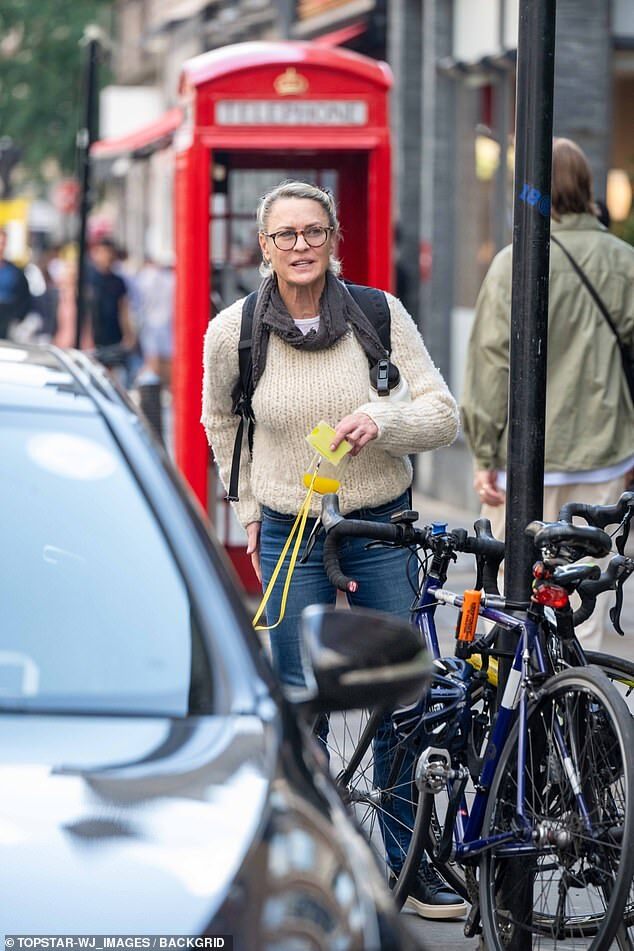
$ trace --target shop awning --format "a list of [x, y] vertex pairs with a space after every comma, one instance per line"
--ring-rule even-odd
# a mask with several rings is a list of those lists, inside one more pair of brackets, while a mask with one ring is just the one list
[[168, 111], [157, 119], [125, 135], [95, 142], [91, 148], [91, 157], [96, 160], [107, 159], [113, 159], [122, 156], [142, 157], [168, 145], [171, 141], [175, 131], [182, 122], [183, 114], [181, 109], [177, 107]]
[[366, 31], [367, 27], [366, 21], [362, 20], [328, 33], [323, 34], [314, 38], [312, 42], [317, 45], [333, 47], [342, 45], [360, 36]]

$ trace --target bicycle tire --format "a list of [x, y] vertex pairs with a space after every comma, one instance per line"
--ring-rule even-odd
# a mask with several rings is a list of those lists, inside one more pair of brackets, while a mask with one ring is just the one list
[[[564, 670], [549, 680], [529, 708], [527, 718], [524, 808], [534, 836], [521, 853], [523, 868], [533, 865], [530, 922], [515, 920], [509, 910], [499, 909], [502, 883], [510, 890], [526, 887], [526, 876], [513, 880], [504, 874], [514, 853], [508, 846], [500, 846], [484, 853], [480, 863], [480, 905], [485, 945], [491, 951], [503, 951], [521, 930], [532, 935], [532, 947], [565, 949], [571, 947], [605, 951], [621, 925], [634, 869], [634, 851], [620, 846], [631, 842], [634, 829], [634, 766], [628, 758], [634, 742], [634, 725], [624, 700], [607, 681], [603, 672], [591, 666]], [[503, 749], [488, 798], [483, 827], [483, 836], [508, 831], [516, 821], [518, 723], [516, 723]], [[580, 780], [596, 831], [593, 837], [579, 832], [583, 825], [567, 765], [561, 762], [553, 732], [555, 720], [565, 736], [571, 762]], [[536, 908], [535, 887], [541, 873], [549, 876]], [[577, 901], [576, 892], [583, 893], [585, 905], [567, 905]], [[553, 869], [560, 872], [559, 884], [553, 884]]]
[[588, 664], [598, 667], [604, 672], [617, 688], [630, 707], [630, 711], [634, 713], [634, 662], [617, 656], [593, 651], [584, 651]]
[[[391, 843], [393, 853], [397, 852], [399, 867], [406, 861], [416, 817], [418, 793], [413, 779], [412, 756], [406, 757], [410, 748], [407, 743], [397, 743], [391, 758], [390, 781], [383, 789], [375, 784], [374, 765], [374, 745], [384, 714], [381, 710], [363, 710], [332, 714], [326, 743], [331, 775], [350, 814], [371, 846], [387, 881], [391, 884], [398, 879], [400, 870], [389, 863], [386, 852], [386, 841]], [[386, 816], [392, 817], [407, 846], [390, 833], [384, 822]], [[394, 820], [391, 806], [397, 798], [409, 818], [406, 822], [402, 816]], [[407, 896], [396, 902], [400, 908]]]

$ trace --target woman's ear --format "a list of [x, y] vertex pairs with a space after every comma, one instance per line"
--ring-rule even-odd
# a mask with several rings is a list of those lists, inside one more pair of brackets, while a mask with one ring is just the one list
[[266, 263], [270, 263], [270, 259], [268, 255], [267, 248], [267, 239], [265, 235], [261, 232], [258, 233], [258, 238], [263, 258]]

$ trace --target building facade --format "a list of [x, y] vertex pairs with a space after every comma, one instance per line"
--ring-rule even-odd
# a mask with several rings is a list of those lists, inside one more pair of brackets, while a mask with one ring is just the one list
[[[103, 109], [104, 134], [123, 144], [98, 161], [104, 189], [115, 214], [115, 234], [138, 260], [146, 253], [168, 256], [171, 246], [173, 151], [160, 115], [179, 106], [178, 83], [182, 62], [201, 52], [247, 40], [295, 39], [342, 46], [389, 62], [395, 77], [391, 108], [394, 148], [394, 210], [398, 292], [420, 324], [431, 353], [459, 399], [461, 391], [466, 349], [478, 290], [494, 254], [511, 240], [515, 79], [519, 0], [321, 0], [118, 0], [114, 90], [109, 90], [110, 105]], [[554, 134], [572, 137], [585, 149], [593, 166], [596, 195], [611, 204], [608, 183], [621, 182], [621, 205], [627, 206], [634, 177], [634, 5], [631, 0], [557, 0]], [[471, 490], [471, 460], [461, 438], [454, 447], [419, 459], [417, 479], [421, 489], [461, 505], [477, 506]], [[124, 116], [130, 125], [150, 124], [145, 143], [125, 138], [130, 129], [116, 126]], [[135, 109], [120, 107], [133, 90], [141, 90]], [[617, 223], [617, 227], [634, 232], [634, 225]]]

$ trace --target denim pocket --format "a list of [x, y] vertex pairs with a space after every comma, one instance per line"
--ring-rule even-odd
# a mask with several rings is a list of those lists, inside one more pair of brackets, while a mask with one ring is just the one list
[[261, 506], [262, 517], [268, 520], [285, 524], [291, 523], [292, 524], [297, 516], [295, 515], [276, 512], [266, 506]]
[[382, 504], [378, 506], [366, 509], [363, 517], [370, 518], [385, 518], [395, 513], [403, 510], [409, 508], [409, 496], [406, 491], [398, 498]]

